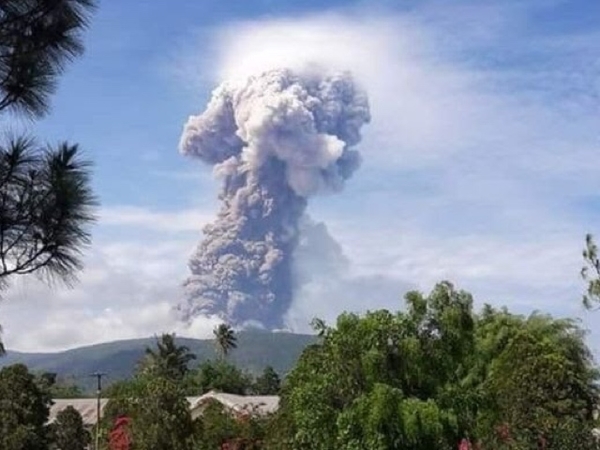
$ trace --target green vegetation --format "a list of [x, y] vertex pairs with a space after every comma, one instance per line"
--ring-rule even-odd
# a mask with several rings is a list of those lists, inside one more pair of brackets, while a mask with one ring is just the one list
[[278, 374], [271, 366], [267, 366], [264, 370], [262, 374], [258, 377], [256, 379], [253, 386], [253, 393], [256, 395], [276, 395], [279, 393], [281, 386], [281, 380]]
[[[598, 407], [600, 374], [584, 341], [584, 333], [574, 321], [538, 314], [525, 317], [486, 305], [481, 312], [474, 312], [472, 295], [442, 281], [428, 294], [408, 292], [405, 311], [373, 311], [363, 315], [343, 313], [331, 327], [318, 318], [313, 322], [317, 337], [247, 331], [238, 336], [227, 323], [214, 329], [214, 342], [176, 339], [173, 334], [164, 334], [149, 347], [146, 341], [121, 342], [51, 355], [32, 355], [29, 368], [9, 354], [0, 370], [0, 450], [83, 450], [92, 440], [77, 409], [69, 406], [58, 414], [54, 423], [48, 423], [52, 398], [83, 396], [81, 388], [58, 378], [57, 373], [87, 378], [100, 364], [115, 382], [104, 393], [109, 398], [100, 427], [102, 448], [131, 440], [134, 450], [212, 450], [220, 448], [280, 450], [455, 450], [461, 442], [478, 449], [503, 449], [590, 450], [599, 448], [592, 432]], [[91, 188], [90, 163], [81, 157], [77, 144], [42, 145], [31, 136], [13, 136], [0, 143], [0, 291], [8, 287], [13, 276], [35, 274], [45, 279], [71, 283], [82, 266], [82, 250], [88, 245], [97, 202]], [[92, 0], [6, 0], [0, 3], [0, 114], [18, 114], [38, 119], [47, 113], [56, 84], [68, 62], [83, 52], [82, 36], [96, 2]], [[215, 400], [202, 405], [201, 414], [193, 418], [186, 396], [199, 396], [212, 390], [241, 395], [280, 395], [280, 409], [267, 416], [257, 410], [233, 411]], [[585, 306], [590, 309], [600, 303], [600, 260], [594, 239], [587, 235], [581, 274], [586, 283]], [[62, 369], [47, 366], [59, 360]], [[6, 352], [0, 341], [0, 355]]]
[[598, 401], [597, 374], [589, 351], [583, 341], [583, 334], [574, 322], [536, 314], [526, 318], [486, 306], [481, 314], [473, 313], [471, 295], [455, 289], [450, 283], [441, 283], [426, 297], [414, 291], [406, 295], [406, 312], [375, 311], [363, 317], [347, 313], [339, 317], [335, 327], [320, 326], [322, 341], [306, 350], [284, 384], [279, 421], [283, 431], [277, 440], [290, 449], [453, 449], [464, 438], [484, 448], [529, 448], [570, 449], [566, 441], [592, 446], [593, 412]]
[[15, 450], [46, 450], [48, 445], [48, 439], [46, 427], [51, 399], [49, 392], [45, 389], [47, 385], [44, 380], [38, 379], [27, 370], [26, 366], [18, 364], [0, 369], [0, 448]]
[[[150, 357], [150, 363], [142, 364], [132, 379], [115, 384], [108, 391], [110, 399], [105, 411], [104, 426], [106, 436], [118, 418], [127, 416], [131, 424], [129, 428], [130, 438], [138, 448], [150, 450], [189, 450], [217, 448], [226, 439], [254, 439], [265, 431], [259, 418], [249, 417], [243, 421], [236, 420], [217, 403], [209, 404], [201, 418], [192, 422], [186, 395], [200, 395], [212, 390], [242, 394], [250, 393], [254, 386], [253, 378], [221, 358], [203, 363], [192, 371], [187, 365], [193, 358], [187, 347], [176, 344], [174, 335], [164, 335], [156, 343], [158, 349], [146, 348], [146, 355]], [[228, 340], [236, 340], [233, 331], [228, 330]], [[272, 380], [278, 375], [270, 370], [266, 371]]]
[[58, 413], [56, 419], [55, 423], [51, 424], [50, 429], [50, 433], [51, 439], [58, 449], [63, 450], [85, 450], [91, 442], [91, 434], [84, 428], [84, 424], [80, 414], [75, 408], [69, 406]]
[[40, 383], [44, 391], [48, 392], [52, 398], [60, 398], [64, 399], [73, 398], [81, 398], [83, 394], [80, 388], [76, 385], [65, 380], [59, 379], [56, 373], [48, 372], [44, 372], [38, 375], [38, 383]]
[[237, 348], [237, 339], [232, 328], [228, 325], [223, 323], [217, 326], [213, 331], [215, 339], [215, 344], [218, 350], [225, 359], [230, 351]]
[[74, 393], [71, 386], [63, 384], [57, 382], [55, 374], [47, 373], [36, 375], [30, 372], [25, 365], [17, 364], [0, 369], [0, 448], [4, 449], [25, 450], [46, 450], [55, 446], [62, 450], [83, 450], [90, 439], [89, 433], [84, 430], [82, 418], [74, 408], [67, 408], [57, 415], [56, 421], [52, 424], [48, 424], [49, 412], [53, 396], [57, 392], [66, 392]]
[[160, 339], [157, 339], [156, 346], [156, 350], [150, 348], [146, 348], [145, 357], [141, 364], [139, 369], [141, 373], [156, 377], [156, 376], [163, 377], [178, 382], [182, 381], [188, 370], [188, 363], [197, 357], [190, 352], [188, 347], [184, 345], [178, 347], [175, 343], [175, 338], [174, 334], [163, 334]]
[[[145, 349], [149, 347], [155, 348], [156, 338], [146, 338], [113, 342], [84, 347], [56, 353], [34, 354], [8, 352], [6, 356], [0, 359], [0, 367], [22, 362], [33, 372], [52, 372], [58, 374], [58, 385], [67, 382], [78, 385], [83, 392], [82, 396], [95, 396], [96, 381], [88, 375], [99, 370], [109, 374], [102, 384], [107, 387], [113, 383], [131, 378], [135, 372], [137, 363], [144, 360], [146, 356]], [[238, 348], [227, 356], [227, 361], [241, 370], [254, 375], [260, 374], [266, 366], [271, 366], [279, 374], [284, 375], [291, 370], [304, 349], [316, 340], [315, 336], [286, 333], [272, 333], [256, 330], [236, 333]], [[206, 340], [192, 339], [177, 337], [177, 344], [188, 347], [190, 352], [196, 355], [196, 360], [190, 361], [189, 368], [196, 368], [204, 362], [215, 363], [215, 359], [220, 359], [212, 339]]]
[[[240, 350], [231, 351], [227, 359], [217, 354], [193, 367], [194, 355], [186, 341], [165, 334], [140, 354], [140, 363], [132, 378], [117, 382], [104, 392], [110, 399], [103, 418], [101, 441], [107, 449], [108, 436], [117, 436], [115, 425], [126, 419], [128, 427], [118, 430], [140, 450], [184, 449], [189, 450], [216, 449], [227, 443], [231, 448], [280, 450], [328, 449], [395, 450], [456, 449], [461, 441], [470, 442], [473, 448], [520, 450], [542, 448], [549, 450], [598, 449], [592, 430], [596, 424], [593, 414], [597, 407], [599, 373], [584, 342], [584, 333], [573, 320], [552, 318], [538, 313], [525, 317], [486, 305], [480, 312], [474, 312], [472, 296], [447, 282], [438, 284], [428, 296], [414, 291], [406, 295], [406, 308], [400, 312], [374, 311], [361, 315], [343, 313], [332, 327], [317, 319], [314, 324], [319, 336], [310, 342], [291, 371], [282, 380], [276, 370], [266, 364], [261, 374], [241, 369], [232, 362]], [[0, 443], [11, 445], [23, 438], [29, 447], [44, 449], [55, 436], [44, 427], [50, 392], [57, 383], [52, 373], [34, 377], [22, 364], [3, 368], [0, 381], [0, 418], [6, 417], [8, 427], [0, 426]], [[201, 414], [193, 419], [185, 396], [198, 396], [212, 390], [245, 395], [280, 395], [280, 410], [269, 416], [254, 411], [234, 412], [213, 400], [204, 405]], [[14, 392], [27, 392], [27, 396], [16, 396]], [[275, 339], [286, 335], [270, 334]], [[15, 411], [29, 411], [25, 416]]]
[[193, 450], [212, 450], [222, 448], [223, 443], [228, 443], [231, 449], [259, 450], [264, 448], [264, 443], [267, 436], [270, 418], [257, 415], [249, 415], [242, 418], [233, 417], [222, 405], [215, 401], [208, 404], [204, 410], [201, 418], [197, 419], [193, 439]]
[[105, 410], [105, 423], [107, 428], [111, 427], [118, 417], [124, 416], [130, 418], [131, 422], [130, 431], [131, 438], [139, 449], [156, 450], [184, 450], [191, 449], [192, 423], [188, 404], [185, 398], [182, 385], [175, 380], [170, 378], [159, 372], [154, 374], [140, 373], [130, 380], [112, 388], [111, 399]]
[[191, 370], [186, 378], [186, 393], [191, 396], [197, 395], [201, 395], [212, 390], [240, 395], [250, 394], [253, 383], [252, 376], [234, 365], [219, 358], [213, 361], [206, 361], [199, 365], [195, 370]]

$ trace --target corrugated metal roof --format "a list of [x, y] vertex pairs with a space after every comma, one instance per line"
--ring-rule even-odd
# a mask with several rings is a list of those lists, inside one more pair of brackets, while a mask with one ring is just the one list
[[212, 391], [199, 397], [193, 402], [191, 402], [192, 416], [194, 418], [201, 414], [202, 408], [205, 403], [210, 400], [216, 400], [231, 410], [240, 413], [245, 412], [263, 414], [273, 413], [278, 409], [279, 403], [279, 396], [246, 396], [223, 393]]
[[[58, 413], [69, 406], [73, 406], [81, 415], [83, 419], [84, 425], [89, 426], [95, 425], [97, 421], [97, 399], [89, 398], [83, 399], [53, 399], [54, 404], [51, 406], [48, 423], [54, 422]], [[101, 415], [109, 399], [101, 399]]]
[[[268, 414], [276, 411], [279, 405], [279, 396], [246, 396], [223, 393], [212, 391], [200, 396], [186, 397], [190, 407], [193, 419], [197, 417], [202, 413], [202, 408], [208, 400], [216, 400], [231, 410], [237, 412], [256, 412], [260, 414]], [[54, 399], [50, 411], [48, 423], [54, 422], [58, 413], [69, 406], [73, 406], [82, 416], [85, 426], [95, 426], [97, 419], [97, 399], [93, 398], [85, 398], [83, 399]], [[100, 412], [101, 416], [109, 399], [103, 397], [100, 401], [101, 407]]]

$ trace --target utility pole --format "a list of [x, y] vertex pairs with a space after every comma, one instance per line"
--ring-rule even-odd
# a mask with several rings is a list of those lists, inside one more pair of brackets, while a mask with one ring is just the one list
[[96, 372], [90, 375], [97, 378], [97, 413], [96, 428], [95, 445], [94, 449], [99, 450], [100, 421], [101, 409], [101, 403], [102, 381], [102, 377], [106, 375], [106, 373]]

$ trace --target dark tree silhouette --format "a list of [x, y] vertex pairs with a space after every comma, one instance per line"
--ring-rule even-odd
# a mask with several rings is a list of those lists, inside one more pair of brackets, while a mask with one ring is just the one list
[[188, 370], [188, 363], [197, 357], [191, 352], [187, 346], [178, 346], [175, 341], [175, 334], [163, 334], [160, 339], [156, 339], [156, 349], [146, 348], [146, 356], [142, 363], [141, 372], [148, 371], [154, 375], [163, 376], [175, 381], [179, 381], [183, 379]]
[[87, 27], [90, 16], [95, 7], [95, 0], [3, 0], [0, 4], [0, 111], [10, 110], [38, 118], [48, 112], [50, 96], [55, 90], [58, 76], [64, 71], [67, 62], [83, 53], [82, 33]]
[[280, 390], [281, 380], [279, 376], [275, 370], [271, 366], [267, 366], [259, 377], [256, 378], [253, 389], [256, 395], [278, 395]]
[[52, 440], [60, 450], [85, 450], [91, 442], [91, 435], [85, 428], [81, 414], [72, 406], [69, 406], [58, 413], [56, 417], [56, 421], [52, 424], [51, 431]]
[[213, 330], [213, 334], [215, 338], [215, 344], [220, 353], [225, 357], [228, 355], [231, 350], [237, 348], [237, 338], [234, 331], [228, 324], [222, 323]]
[[48, 436], [46, 425], [52, 400], [43, 383], [36, 379], [22, 363], [1, 368], [0, 373], [0, 449], [23, 450], [46, 450], [48, 446]]
[[93, 208], [97, 204], [90, 185], [89, 163], [79, 157], [76, 145], [61, 144], [57, 149], [41, 148], [32, 139], [19, 138], [4, 146], [0, 146], [0, 282], [6, 286], [9, 276], [36, 273], [52, 279], [56, 277], [69, 283], [73, 280], [75, 272], [83, 267], [80, 257], [83, 248], [90, 243], [89, 225], [94, 221]]
[[[6, 289], [10, 276], [36, 273], [48, 281], [57, 279], [70, 283], [74, 281], [75, 274], [81, 267], [81, 252], [91, 239], [88, 228], [94, 220], [93, 208], [97, 203], [90, 186], [90, 163], [81, 158], [77, 145], [62, 143], [52, 147], [39, 144], [34, 138], [21, 136], [7, 139], [0, 146], [0, 289]], [[31, 118], [41, 117], [49, 111], [51, 94], [55, 91], [57, 81], [69, 62], [83, 52], [82, 34], [95, 7], [95, 0], [2, 0], [0, 4], [0, 113], [19, 113]], [[0, 344], [0, 355], [4, 353], [4, 347]]]

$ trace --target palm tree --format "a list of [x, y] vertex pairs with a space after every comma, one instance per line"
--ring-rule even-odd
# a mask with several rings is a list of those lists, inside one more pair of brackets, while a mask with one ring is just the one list
[[178, 381], [182, 380], [187, 372], [189, 362], [197, 358], [186, 346], [180, 346], [176, 345], [174, 334], [163, 334], [160, 339], [156, 338], [156, 350], [147, 347], [145, 351], [146, 357], [142, 364], [141, 370], [148, 372], [154, 375], [163, 376], [170, 379]]
[[234, 331], [228, 324], [222, 323], [216, 327], [213, 331], [215, 338], [215, 344], [217, 348], [223, 357], [227, 357], [228, 353], [233, 349], [237, 348], [237, 338]]

